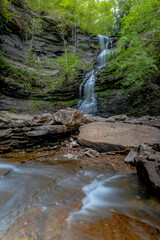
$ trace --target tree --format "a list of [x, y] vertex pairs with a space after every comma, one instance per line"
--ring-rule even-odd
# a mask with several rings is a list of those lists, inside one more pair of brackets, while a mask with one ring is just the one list
[[116, 58], [112, 60], [109, 64], [110, 66], [110, 70], [112, 70], [116, 76], [123, 78], [123, 84], [127, 86], [133, 87], [142, 86], [142, 85], [150, 82], [153, 74], [155, 74], [158, 68], [158, 64], [160, 57], [160, 51], [158, 45], [160, 37], [160, 19], [159, 15], [160, 5], [160, 0], [138, 0], [140, 1], [135, 1], [127, 15], [121, 19], [122, 25], [122, 29], [120, 33], [120, 38], [117, 49], [115, 52]]
[[65, 84], [69, 82], [69, 80], [73, 80], [71, 79], [77, 74], [77, 70], [81, 68], [82, 66], [82, 62], [80, 56], [74, 53], [74, 46], [67, 47], [65, 51], [63, 56], [57, 58], [51, 59], [50, 60], [54, 66], [54, 68], [59, 69], [60, 71], [60, 82], [61, 84]]
[[64, 22], [64, 17], [66, 22], [70, 23], [74, 28], [74, 34], [76, 38], [76, 28], [79, 27], [88, 31], [94, 34], [104, 34], [102, 35], [110, 34], [114, 25], [114, 17], [113, 12], [112, 10], [115, 4], [114, 1], [110, 0], [106, 1], [105, 0], [101, 1], [95, 0], [61, 0], [50, 0], [46, 1], [42, 0], [26, 0], [29, 5], [37, 9], [46, 11], [51, 15], [57, 20], [57, 18], [59, 22]]

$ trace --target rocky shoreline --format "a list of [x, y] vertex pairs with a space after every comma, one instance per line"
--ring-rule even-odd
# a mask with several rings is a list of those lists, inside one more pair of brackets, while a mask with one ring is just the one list
[[[47, 157], [51, 163], [60, 161], [58, 159], [65, 162], [76, 161], [79, 165], [90, 164], [103, 166], [110, 166], [115, 169], [127, 166], [127, 164], [136, 166], [138, 176], [143, 184], [148, 187], [149, 191], [157, 195], [160, 193], [160, 121], [158, 117], [153, 117], [147, 116], [135, 119], [136, 118], [129, 118], [125, 115], [121, 115], [105, 118], [89, 115], [83, 115], [79, 110], [68, 108], [66, 109], [61, 109], [54, 114], [48, 113], [36, 116], [26, 115], [19, 115], [6, 112], [0, 116], [0, 153], [2, 157], [13, 156], [12, 153], [21, 149], [21, 151], [36, 153], [37, 152], [41, 153], [39, 157], [34, 157], [36, 160], [47, 161]], [[30, 160], [32, 160], [33, 154], [30, 155]], [[22, 157], [22, 161], [27, 160]], [[56, 153], [60, 154], [58, 158]]]

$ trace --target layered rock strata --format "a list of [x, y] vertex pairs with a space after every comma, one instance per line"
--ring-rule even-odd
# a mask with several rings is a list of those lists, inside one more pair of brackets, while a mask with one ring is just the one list
[[[17, 115], [11, 114], [0, 116], [0, 152], [6, 152], [11, 150], [15, 148], [26, 147], [41, 143], [44, 144], [45, 142], [49, 144], [54, 143], [60, 138], [64, 137], [68, 133], [78, 128], [81, 123], [82, 118], [82, 114], [78, 110], [70, 109], [69, 108], [65, 110], [60, 110], [54, 115], [49, 113], [38, 116], [32, 117], [27, 115], [23, 115], [19, 116]], [[63, 115], [61, 114], [63, 111]]]

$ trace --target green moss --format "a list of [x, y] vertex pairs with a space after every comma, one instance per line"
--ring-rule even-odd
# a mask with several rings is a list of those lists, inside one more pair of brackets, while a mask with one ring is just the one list
[[113, 89], [109, 89], [101, 92], [98, 92], [98, 96], [99, 95], [107, 99], [109, 99], [111, 94], [115, 93], [117, 90]]
[[67, 101], [64, 100], [53, 102], [54, 109], [57, 110], [60, 108], [75, 107], [78, 101], [78, 99], [75, 99]]
[[15, 67], [10, 66], [1, 56], [0, 59], [1, 78], [1, 81], [3, 81], [9, 84], [11, 84], [19, 87], [22, 88], [30, 90], [33, 88], [42, 88], [45, 86], [45, 82], [41, 80], [39, 75], [34, 73], [35, 74], [30, 74], [27, 72]]
[[78, 99], [74, 99], [72, 100], [63, 102], [64, 105], [75, 105], [77, 103]]
[[30, 104], [31, 110], [35, 111], [33, 110], [36, 110], [42, 111], [42, 106], [43, 102], [38, 100], [35, 100]]

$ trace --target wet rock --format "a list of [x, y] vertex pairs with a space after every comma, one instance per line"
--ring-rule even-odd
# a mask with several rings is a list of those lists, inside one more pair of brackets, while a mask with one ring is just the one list
[[135, 157], [135, 161], [137, 172], [138, 175], [142, 183], [143, 184], [147, 187], [149, 191], [156, 194], [160, 194], [160, 152], [153, 149], [152, 146], [149, 146], [145, 144], [141, 145], [140, 145], [137, 151], [137, 157]]
[[94, 122], [89, 124], [81, 126], [80, 129], [80, 133], [78, 137], [78, 142], [82, 145], [93, 148], [94, 149], [102, 152], [119, 151], [125, 151], [134, 147], [138, 147], [141, 144], [147, 143], [152, 144], [156, 143], [160, 141], [160, 130], [156, 128], [149, 126], [144, 126], [136, 124], [131, 124], [116, 122]]
[[136, 158], [138, 154], [136, 150], [132, 149], [129, 153], [125, 159], [125, 162], [132, 165], [135, 165], [135, 160], [134, 162], [135, 156]]
[[160, 175], [159, 171], [160, 167], [160, 161], [156, 164], [155, 162], [151, 161], [149, 161], [145, 158], [136, 158], [136, 163], [137, 173], [142, 183], [147, 187], [149, 191], [158, 195], [160, 194]]
[[81, 124], [82, 120], [82, 113], [78, 110], [70, 108], [66, 108], [68, 109], [60, 109], [57, 113], [56, 112], [54, 116], [55, 122], [62, 124], [67, 126], [68, 129], [72, 129], [71, 130], [76, 128]]

